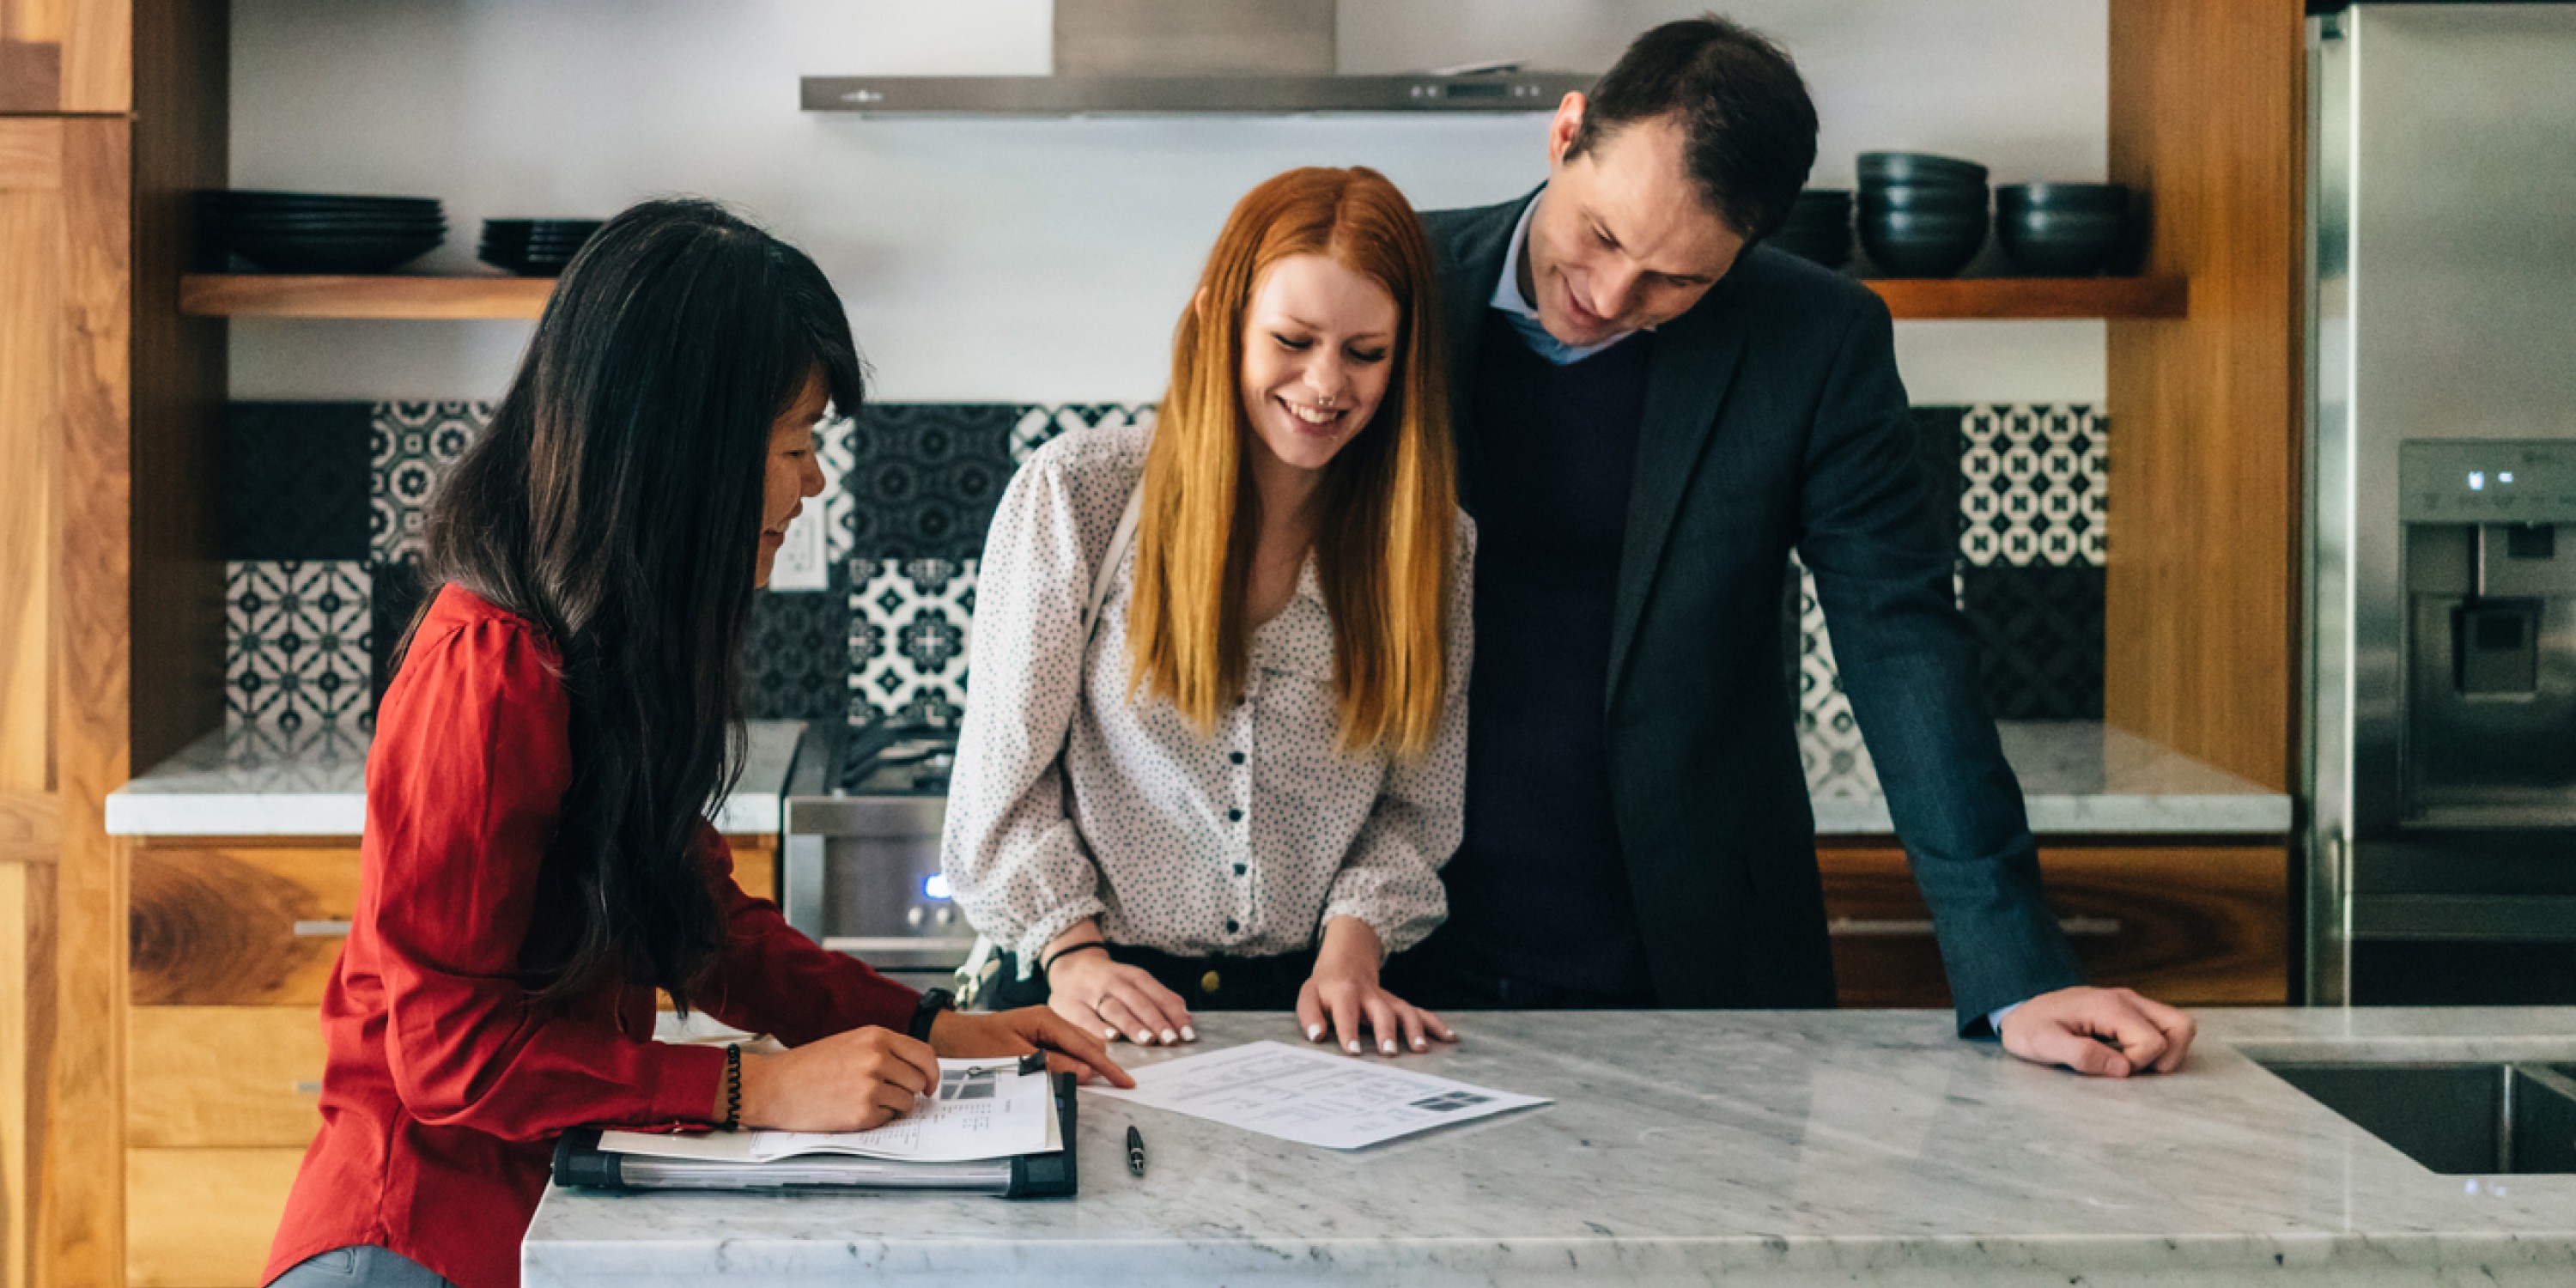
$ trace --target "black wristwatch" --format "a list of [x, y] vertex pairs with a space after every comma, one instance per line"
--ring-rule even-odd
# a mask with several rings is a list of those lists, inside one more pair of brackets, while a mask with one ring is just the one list
[[936, 1018], [940, 1013], [954, 1009], [954, 995], [949, 989], [934, 987], [922, 993], [907, 1030], [909, 1036], [916, 1040], [927, 1041]]

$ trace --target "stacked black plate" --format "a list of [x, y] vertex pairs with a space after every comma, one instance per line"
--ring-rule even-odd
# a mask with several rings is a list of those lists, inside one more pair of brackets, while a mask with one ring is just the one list
[[539, 276], [558, 276], [586, 240], [602, 226], [603, 221], [555, 219], [491, 219], [484, 222], [483, 240], [477, 256], [484, 262], [520, 275]]
[[2100, 271], [2124, 240], [2131, 194], [2125, 185], [2084, 183], [2034, 183], [1996, 188], [1997, 233], [2003, 251], [2019, 270], [2035, 276], [2088, 276]]
[[201, 220], [217, 244], [260, 268], [274, 272], [349, 274], [384, 273], [437, 248], [445, 239], [445, 222], [438, 200], [426, 198], [358, 196], [278, 192], [208, 190], [199, 194]]
[[1769, 244], [1829, 268], [1839, 268], [1850, 258], [1852, 239], [1852, 197], [1850, 191], [1834, 189], [1811, 189], [1800, 192], [1784, 225], [1768, 239]]
[[1931, 154], [1884, 152], [1859, 155], [1860, 190], [1857, 229], [1861, 245], [1881, 274], [1901, 278], [1951, 277], [1973, 260], [1985, 244], [1989, 227], [1987, 168], [1975, 163]]

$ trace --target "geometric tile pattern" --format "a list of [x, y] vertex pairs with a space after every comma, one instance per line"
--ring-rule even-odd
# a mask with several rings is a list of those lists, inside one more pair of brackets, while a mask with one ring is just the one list
[[1811, 797], [1821, 799], [1876, 796], [1879, 792], [1878, 779], [1835, 665], [1828, 630], [1811, 573], [1792, 558], [1797, 580], [1799, 743]]
[[850, 564], [848, 647], [849, 719], [854, 723], [892, 720], [953, 726], [961, 717], [968, 686], [967, 659], [977, 560], [857, 560]]
[[2103, 705], [2105, 569], [2096, 565], [1968, 567], [1963, 574], [1962, 611], [1980, 640], [1981, 685], [1996, 718], [2022, 720], [2100, 719]]
[[852, 698], [848, 684], [850, 595], [847, 562], [831, 564], [827, 594], [756, 592], [749, 635], [744, 648], [744, 713], [750, 719], [846, 720]]
[[494, 406], [490, 403], [444, 401], [379, 403], [374, 409], [370, 434], [372, 466], [371, 554], [380, 563], [422, 554], [422, 523], [426, 503], [435, 485], [490, 422]]
[[1078, 429], [1103, 427], [1122, 428], [1131, 425], [1151, 426], [1156, 416], [1156, 406], [1152, 404], [1129, 406], [1114, 404], [1070, 404], [1059, 406], [1029, 406], [1018, 409], [1010, 432], [1009, 455], [1014, 466], [1024, 462], [1040, 446], [1063, 433]]
[[[1980, 639], [1980, 684], [1996, 716], [2003, 719], [2099, 719], [2102, 704], [2103, 570], [2106, 548], [2107, 423], [2093, 408], [2080, 405], [1983, 405], [1962, 408], [1916, 407], [1921, 459], [1936, 475], [1955, 468], [1960, 567], [1953, 578], [1958, 602]], [[1877, 777], [1850, 711], [1811, 578], [1792, 558], [1799, 584], [1797, 607], [1799, 723], [1811, 794], [1819, 798], [1877, 794]], [[1950, 462], [1940, 460], [1935, 439], [1957, 444]]]
[[2105, 563], [2108, 452], [2105, 420], [2091, 408], [2078, 405], [1992, 405], [1969, 408], [1961, 429], [1961, 544], [1963, 557], [1972, 565], [2065, 566]]
[[826, 481], [821, 499], [825, 524], [826, 561], [829, 566], [844, 565], [854, 552], [856, 496], [847, 483], [856, 466], [856, 421], [835, 411], [817, 426], [817, 460]]
[[370, 725], [371, 584], [364, 564], [355, 560], [326, 561], [228, 561], [226, 685], [228, 727], [266, 727], [290, 734], [327, 728], [359, 733]]
[[224, 558], [235, 560], [364, 559], [370, 539], [370, 405], [362, 402], [235, 402], [225, 409], [221, 463]]
[[846, 543], [834, 542], [859, 560], [973, 559], [979, 555], [994, 510], [1012, 469], [1008, 454], [1013, 408], [1006, 404], [873, 404], [861, 410], [852, 433], [851, 467], [846, 477], [848, 530]]

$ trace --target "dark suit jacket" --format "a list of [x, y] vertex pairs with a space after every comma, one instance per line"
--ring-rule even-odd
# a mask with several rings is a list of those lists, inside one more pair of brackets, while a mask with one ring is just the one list
[[[1962, 1032], [1980, 1032], [1989, 1011], [2081, 980], [2069, 947], [2044, 901], [2020, 792], [1978, 687], [1975, 644], [1952, 599], [1956, 536], [1935, 521], [1893, 352], [1890, 314], [1873, 291], [1781, 251], [1752, 248], [1689, 313], [1657, 329], [1617, 592], [1605, 716], [1617, 822], [1658, 1000], [1679, 1007], [1818, 1007], [1836, 1000], [1812, 821], [1783, 649], [1783, 581], [1793, 546], [1814, 576], [1845, 686], [1934, 922]], [[1472, 413], [1481, 327], [1525, 199], [1482, 209], [1431, 213], [1424, 219], [1438, 257], [1461, 458], [1478, 450]]]

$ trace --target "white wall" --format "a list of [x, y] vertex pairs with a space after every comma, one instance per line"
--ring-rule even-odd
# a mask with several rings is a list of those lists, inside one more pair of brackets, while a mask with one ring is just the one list
[[[1370, 164], [1388, 173], [1423, 208], [1501, 201], [1544, 175], [1543, 117], [874, 121], [798, 110], [797, 77], [809, 74], [1044, 74], [1050, 62], [1049, 0], [404, 0], [240, 0], [233, 8], [232, 182], [235, 186], [440, 196], [447, 204], [451, 241], [420, 268], [465, 273], [484, 217], [603, 216], [644, 195], [690, 191], [730, 201], [813, 254], [842, 291], [885, 398], [910, 401], [1146, 401], [1160, 396], [1172, 319], [1233, 199], [1267, 175], [1298, 164]], [[2100, 178], [2106, 162], [2106, 0], [1736, 0], [1729, 11], [1785, 40], [1810, 76], [1824, 122], [1818, 184], [1847, 185], [1856, 151], [1897, 146], [1986, 160], [1998, 177]], [[490, 397], [500, 390], [528, 333], [524, 323], [233, 322], [232, 377], [235, 398]], [[1534, 65], [1599, 71], [1638, 30], [1709, 7], [1701, 0], [1342, 0], [1339, 38], [1346, 71], [1395, 70], [1511, 56]], [[1899, 327], [1900, 360], [1917, 401], [2099, 401], [2104, 377], [2100, 323], [1909, 323]]]

